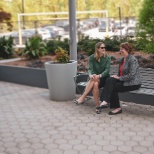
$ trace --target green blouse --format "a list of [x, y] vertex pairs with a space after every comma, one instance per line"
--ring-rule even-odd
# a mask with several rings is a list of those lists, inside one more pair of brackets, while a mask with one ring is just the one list
[[110, 56], [102, 57], [104, 56], [100, 57], [100, 62], [98, 61], [94, 58], [94, 54], [90, 56], [88, 62], [88, 73], [89, 75], [94, 74], [99, 75], [100, 73], [102, 78], [103, 77], [109, 76], [110, 68], [110, 63], [111, 59]]

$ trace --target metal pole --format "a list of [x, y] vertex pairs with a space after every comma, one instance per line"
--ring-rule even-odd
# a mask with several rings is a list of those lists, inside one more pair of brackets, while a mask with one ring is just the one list
[[122, 38], [122, 34], [121, 25], [121, 8], [119, 6], [119, 13], [120, 25], [120, 38]]
[[77, 49], [76, 34], [76, 0], [69, 0], [69, 27], [70, 43], [70, 49], [69, 47], [70, 51], [70, 59], [72, 60], [76, 60], [77, 62]]

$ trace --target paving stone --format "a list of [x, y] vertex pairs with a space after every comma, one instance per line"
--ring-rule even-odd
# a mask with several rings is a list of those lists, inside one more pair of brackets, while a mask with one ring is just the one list
[[122, 135], [117, 137], [119, 141], [120, 140], [125, 141], [130, 141], [131, 137]]
[[148, 132], [140, 131], [138, 131], [137, 134], [139, 136], [148, 136], [150, 134]]
[[132, 136], [132, 138], [131, 136], [132, 140], [137, 141], [144, 141], [144, 137], [142, 136]]
[[96, 132], [94, 131], [87, 131], [86, 130], [85, 135], [93, 136], [91, 135], [96, 135]]
[[34, 151], [34, 154], [48, 154], [48, 150], [46, 149], [38, 149]]
[[27, 142], [22, 142], [18, 144], [17, 147], [21, 148], [21, 149], [25, 148], [29, 148], [31, 144]]
[[89, 150], [94, 151], [98, 151], [102, 150], [102, 147], [98, 145], [92, 145], [88, 147]]
[[135, 151], [141, 153], [146, 153], [148, 151], [146, 147], [138, 146], [136, 146], [132, 149]]
[[78, 151], [74, 150], [66, 150], [65, 149], [64, 154], [78, 154]]
[[8, 148], [4, 151], [8, 154], [18, 154], [19, 150], [18, 148], [14, 147], [10, 148]]
[[3, 138], [3, 142], [11, 142], [15, 141], [15, 138], [11, 136], [9, 137], [7, 137]]
[[33, 151], [35, 151], [29, 148], [25, 148], [23, 149], [22, 149], [18, 152], [21, 154], [33, 154]]
[[74, 144], [73, 149], [80, 151], [87, 150], [87, 146], [82, 144], [77, 144], [79, 145], [75, 145]]
[[134, 147], [132, 146], [137, 146], [139, 143], [137, 141], [133, 141], [132, 140], [128, 141], [125, 141], [125, 145], [127, 146]]
[[149, 141], [154, 142], [154, 136], [146, 136], [145, 139]]
[[152, 154], [154, 150], [154, 123], [153, 119], [154, 115], [154, 107], [141, 105], [136, 105], [130, 102], [129, 103], [123, 102], [128, 105], [123, 107], [124, 113], [116, 116], [109, 116], [108, 114], [109, 110], [103, 110], [102, 114], [98, 115], [95, 112], [95, 106], [92, 99], [81, 106], [77, 106], [71, 101], [66, 101], [58, 102], [49, 100], [48, 89], [38, 88], [4, 82], [0, 81], [0, 132], [0, 154], [51, 154], [85, 154], [83, 153], [90, 154], [139, 154], [143, 153], [148, 154]]
[[61, 144], [63, 144], [69, 142], [65, 139], [57, 139], [53, 142], [60, 145]]
[[110, 152], [110, 154], [124, 154], [124, 152], [118, 151], [113, 151], [115, 152]]
[[49, 153], [47, 154], [63, 154], [63, 151], [59, 149], [49, 149]]
[[58, 144], [52, 143], [45, 145], [45, 147], [44, 148], [48, 150], [57, 149], [58, 148]]
[[153, 142], [147, 141], [143, 141], [139, 142], [140, 145], [144, 147], [148, 147], [153, 146]]
[[74, 145], [80, 144], [82, 141], [78, 139], [72, 139], [74, 140], [69, 140], [69, 142], [67, 143]]
[[103, 150], [101, 151], [97, 151], [93, 154], [108, 154], [110, 153]]
[[116, 139], [117, 141], [116, 136], [108, 135], [110, 136], [104, 136], [104, 140], [112, 141], [116, 141]]
[[54, 139], [50, 138], [44, 138], [46, 139], [42, 139], [41, 142], [41, 143], [45, 144], [49, 144], [54, 142]]
[[0, 147], [0, 153], [5, 151], [5, 148], [1, 146]]
[[117, 141], [110, 141], [110, 144], [116, 146], [120, 146], [124, 145], [124, 142], [123, 141], [119, 141], [115, 140]]
[[33, 143], [31, 146], [32, 149], [37, 150], [35, 149], [40, 149], [44, 147], [44, 145], [40, 143]]
[[126, 153], [128, 154], [140, 154], [140, 153], [133, 151], [129, 152]]
[[118, 146], [118, 150], [122, 152], [128, 152], [132, 151], [132, 147], [123, 145], [122, 146]]
[[89, 150], [83, 150], [78, 152], [80, 153], [78, 154], [93, 154], [95, 153]]
[[117, 149], [117, 147], [116, 146], [108, 145], [109, 146], [106, 145], [104, 146], [103, 147], [103, 151], [110, 152], [116, 151]]
[[[68, 140], [75, 139], [76, 139], [76, 136], [71, 134], [69, 135], [63, 135], [62, 139], [63, 138]], [[78, 139], [80, 139], [79, 137]], [[81, 136], [80, 135], [80, 137], [81, 137]]]
[[5, 142], [3, 146], [7, 148], [11, 148], [16, 146], [18, 144], [14, 142], [7, 142], [6, 144]]
[[154, 150], [154, 146], [148, 148], [150, 152], [153, 152]]
[[146, 152], [146, 154], [153, 154], [153, 152]]
[[73, 146], [70, 144], [60, 144], [59, 147], [59, 149], [64, 150], [71, 150]]

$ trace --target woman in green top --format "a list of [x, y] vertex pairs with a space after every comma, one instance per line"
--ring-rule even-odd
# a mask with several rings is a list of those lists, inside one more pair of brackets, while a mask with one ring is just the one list
[[[83, 104], [85, 98], [91, 90], [92, 90], [95, 103], [96, 107], [100, 106], [99, 105], [99, 88], [104, 87], [106, 80], [109, 76], [110, 66], [110, 58], [107, 54], [105, 48], [105, 44], [102, 42], [98, 42], [95, 46], [95, 53], [89, 57], [88, 66], [89, 81], [86, 87], [84, 92], [81, 96], [81, 97], [74, 101], [74, 103], [79, 104]], [[96, 108], [96, 113], [100, 114], [101, 111], [97, 109]]]

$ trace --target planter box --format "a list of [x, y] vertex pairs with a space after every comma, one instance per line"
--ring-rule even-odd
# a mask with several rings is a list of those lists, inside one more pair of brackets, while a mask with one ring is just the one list
[[75, 98], [76, 91], [76, 87], [73, 76], [74, 77], [76, 75], [77, 71], [77, 61], [75, 61], [71, 60], [70, 63], [60, 64], [61, 63], [56, 63], [49, 61], [51, 62], [46, 62], [45, 65], [47, 75], [48, 87], [49, 87], [50, 99], [56, 101], [66, 101], [71, 100]]
[[21, 84], [25, 85], [38, 87], [43, 88], [48, 88], [47, 81], [47, 79], [45, 69], [35, 68], [22, 67], [12, 66], [7, 66], [1, 65], [0, 68], [0, 81], [12, 82], [13, 83]]

